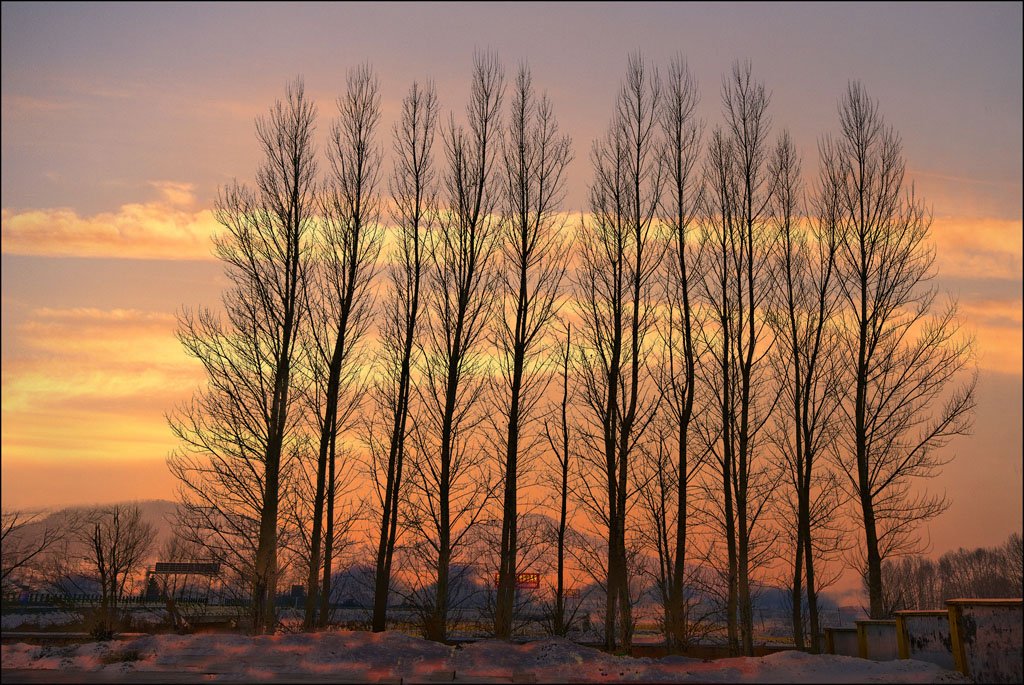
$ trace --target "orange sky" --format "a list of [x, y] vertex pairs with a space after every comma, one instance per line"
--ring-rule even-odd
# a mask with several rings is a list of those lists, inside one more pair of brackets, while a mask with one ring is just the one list
[[[5, 509], [172, 496], [174, 487], [163, 460], [174, 444], [163, 414], [204, 380], [197, 364], [185, 357], [173, 336], [175, 311], [181, 306], [216, 305], [226, 281], [209, 253], [215, 188], [232, 177], [251, 178], [258, 156], [251, 122], [279, 95], [286, 78], [302, 71], [319, 103], [323, 138], [347, 67], [370, 58], [385, 85], [382, 141], [385, 145], [397, 104], [412, 78], [433, 72], [444, 110], [461, 117], [473, 46], [434, 18], [379, 24], [378, 40], [411, 51], [404, 57], [363, 38], [331, 41], [331, 54], [311, 37], [294, 53], [275, 61], [223, 32], [225, 9], [146, 10], [134, 7], [3, 4], [2, 393], [2, 498]], [[565, 209], [579, 212], [590, 176], [586, 149], [604, 126], [627, 52], [642, 43], [654, 61], [682, 49], [701, 81], [702, 114], [711, 126], [719, 122], [717, 83], [734, 58], [748, 56], [773, 93], [772, 112], [776, 130], [791, 126], [804, 158], [805, 179], [813, 176], [816, 138], [836, 128], [835, 104], [849, 77], [860, 77], [903, 138], [910, 177], [933, 210], [939, 284], [959, 298], [964, 324], [977, 335], [981, 376], [975, 432], [946, 448], [957, 457], [929, 487], [945, 491], [954, 505], [929, 526], [934, 550], [999, 543], [1022, 526], [1022, 356], [1021, 78], [1019, 6], [876, 8], [873, 15], [850, 6], [779, 8], [771, 16], [749, 6], [692, 9], [658, 5], [636, 8], [636, 25], [608, 34], [622, 8], [586, 12], [557, 5], [537, 27], [561, 21], [562, 33], [517, 43], [518, 17], [511, 8], [466, 9], [482, 43], [498, 49], [509, 71], [519, 58], [530, 58], [537, 86], [549, 89], [563, 129], [577, 141]], [[277, 7], [239, 7], [238, 32], [302, 31], [314, 25], [373, 15], [372, 8], [309, 8], [306, 17], [284, 17]], [[781, 12], [792, 18], [769, 42], [757, 31]], [[900, 28], [914, 27], [913, 51], [898, 40]], [[414, 32], [419, 24], [438, 34], [429, 46]], [[951, 105], [941, 109], [933, 100], [940, 85]], [[790, 44], [798, 55], [778, 55], [775, 44]]]

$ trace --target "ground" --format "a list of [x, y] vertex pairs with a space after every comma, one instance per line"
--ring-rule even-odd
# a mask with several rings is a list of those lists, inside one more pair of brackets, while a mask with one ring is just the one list
[[313, 634], [298, 633], [258, 637], [223, 634], [167, 635], [142, 636], [134, 639], [61, 646], [35, 646], [22, 643], [2, 646], [2, 666], [5, 681], [35, 682], [85, 680], [96, 683], [110, 680], [154, 682], [162, 674], [178, 682], [197, 682], [201, 680], [378, 682], [401, 678], [406, 682], [448, 681], [461, 682], [688, 682], [829, 682], [968, 683], [960, 674], [913, 660], [878, 662], [848, 657], [790, 652], [759, 658], [737, 658], [708, 661], [678, 657], [659, 659], [618, 657], [554, 637], [519, 645], [489, 639], [455, 648], [393, 632], [379, 633], [335, 631]]

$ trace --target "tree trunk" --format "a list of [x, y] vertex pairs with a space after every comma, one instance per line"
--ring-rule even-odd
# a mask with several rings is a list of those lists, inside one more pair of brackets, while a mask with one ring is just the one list
[[867, 550], [868, 576], [868, 586], [870, 605], [870, 619], [877, 620], [887, 618], [883, 600], [883, 586], [881, 572], [881, 560], [878, 548], [878, 542], [873, 505], [870, 496], [861, 495], [861, 500], [863, 512]]
[[617, 546], [617, 517], [615, 513], [615, 489], [614, 476], [609, 479], [612, 484], [609, 485], [609, 511], [610, 509], [608, 538], [607, 561], [606, 604], [605, 609], [605, 650], [610, 653], [614, 651], [616, 647], [615, 621], [616, 617], [616, 602], [618, 590], [619, 578]]
[[802, 592], [803, 558], [802, 511], [798, 525], [798, 531], [793, 570], [792, 591], [792, 625], [795, 648], [801, 651], [805, 649], [803, 632], [802, 615]]
[[736, 533], [730, 477], [730, 471], [727, 459], [725, 469], [725, 513], [728, 562], [727, 585], [727, 635], [730, 654], [736, 657], [739, 653], [739, 641], [737, 621], [737, 600], [738, 568], [736, 538]]
[[617, 515], [619, 520], [617, 528], [617, 559], [619, 567], [619, 586], [618, 584], [620, 622], [622, 633], [622, 647], [627, 653], [631, 653], [633, 626], [631, 604], [629, 592], [629, 579], [625, 543], [626, 460], [626, 455], [624, 450], [619, 459], [619, 481], [617, 490], [618, 502], [618, 508]]
[[[372, 628], [373, 632], [383, 632], [386, 628], [387, 605], [390, 586], [391, 566], [397, 526], [398, 496], [402, 472], [410, 380], [410, 365], [412, 342], [412, 325], [407, 330], [407, 339], [404, 351], [399, 387], [399, 396], [389, 449], [388, 470], [376, 566]], [[414, 304], [418, 298], [414, 294]]]
[[687, 639], [687, 629], [686, 602], [683, 591], [684, 578], [687, 522], [687, 477], [688, 473], [687, 456], [687, 439], [688, 417], [683, 417], [680, 422], [679, 435], [678, 491], [677, 496], [677, 523], [675, 556], [669, 592], [669, 600], [670, 612], [667, 612], [666, 619], [670, 619], [669, 633], [672, 637], [672, 646], [677, 651], [685, 650]]
[[813, 565], [813, 557], [809, 525], [805, 530], [804, 538], [806, 569], [806, 580], [810, 626], [809, 646], [810, 652], [815, 654], [820, 653], [820, 646], [818, 638], [820, 628]]
[[332, 564], [334, 553], [333, 545], [334, 541], [334, 509], [336, 493], [335, 471], [336, 459], [336, 414], [332, 414], [331, 426], [330, 453], [328, 463], [328, 478], [326, 502], [327, 516], [326, 525], [324, 531], [324, 556], [322, 590], [320, 596], [320, 610], [319, 623], [320, 627], [326, 627], [331, 619], [330, 609], [332, 582]]
[[560, 515], [557, 542], [557, 573], [556, 602], [554, 622], [554, 634], [560, 636], [565, 636], [567, 629], [565, 623], [564, 586], [564, 558], [565, 536], [567, 517], [567, 490], [568, 458], [568, 435], [564, 442], [564, 458], [562, 470]]
[[448, 592], [451, 550], [450, 490], [451, 468], [451, 454], [458, 374], [460, 361], [459, 343], [462, 331], [462, 321], [461, 316], [456, 326], [453, 352], [449, 360], [446, 390], [445, 410], [442, 425], [440, 463], [441, 461], [439, 492], [439, 550], [437, 570], [437, 582], [434, 615], [427, 625], [427, 639], [441, 642], [447, 638]]
[[258, 634], [266, 632], [272, 635], [276, 627], [275, 603], [276, 597], [276, 541], [278, 509], [280, 448], [280, 437], [274, 436], [269, 440], [266, 476], [266, 484], [263, 510], [261, 514], [260, 531], [256, 556], [253, 607], [254, 631]]
[[749, 538], [747, 529], [745, 512], [738, 507], [739, 511], [738, 540], [738, 595], [741, 624], [743, 655], [748, 656], [753, 656], [753, 616], [749, 577]]
[[[525, 341], [516, 340], [514, 350], [513, 371], [506, 455], [503, 518], [495, 626], [495, 638], [506, 640], [511, 638], [517, 571], [516, 565], [517, 549], [517, 478], [520, 420], [520, 402], [525, 354]], [[521, 274], [520, 290], [517, 310], [516, 333], [518, 338], [524, 326], [526, 286], [527, 288], [525, 269]]]

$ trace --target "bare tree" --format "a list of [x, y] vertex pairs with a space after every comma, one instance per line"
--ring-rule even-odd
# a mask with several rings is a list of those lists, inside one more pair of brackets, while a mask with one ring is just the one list
[[215, 239], [215, 255], [224, 262], [233, 286], [223, 297], [226, 321], [209, 309], [181, 312], [178, 336], [188, 354], [201, 362], [208, 378], [206, 389], [199, 391], [191, 402], [177, 408], [167, 419], [182, 446], [168, 458], [171, 471], [179, 479], [182, 500], [191, 517], [205, 520], [208, 532], [226, 524], [230, 529], [216, 534], [228, 547], [256, 539], [249, 575], [251, 581], [254, 630], [273, 632], [275, 624], [274, 604], [278, 571], [279, 510], [297, 413], [293, 411], [298, 393], [293, 372], [311, 249], [309, 238], [314, 222], [316, 165], [312, 140], [316, 111], [299, 79], [287, 87], [285, 102], [277, 101], [267, 118], [258, 118], [255, 129], [266, 159], [257, 171], [255, 190], [235, 182], [220, 193], [214, 215], [226, 231]]
[[934, 274], [934, 251], [927, 242], [931, 219], [922, 202], [904, 188], [904, 163], [899, 136], [885, 123], [860, 83], [851, 83], [839, 107], [842, 135], [822, 144], [822, 164], [827, 194], [835, 195], [838, 242], [837, 271], [843, 298], [846, 339], [845, 358], [851, 360], [851, 390], [840, 405], [845, 426], [837, 442], [836, 461], [859, 508], [864, 531], [864, 568], [872, 618], [884, 617], [882, 560], [913, 551], [918, 546], [917, 527], [947, 508], [945, 497], [912, 491], [915, 479], [932, 477], [947, 460], [938, 451], [953, 437], [970, 431], [977, 375], [949, 391], [972, 362], [972, 339], [960, 337], [956, 303], [951, 301], [935, 314], [937, 291], [928, 284]]
[[433, 559], [436, 583], [423, 630], [429, 639], [444, 640], [448, 629], [450, 569], [455, 552], [481, 515], [491, 487], [485, 470], [479, 427], [483, 417], [478, 407], [486, 385], [481, 344], [495, 299], [495, 250], [500, 228], [500, 191], [495, 179], [495, 163], [500, 147], [500, 108], [503, 92], [503, 70], [494, 54], [477, 54], [474, 58], [474, 71], [467, 113], [469, 130], [455, 124], [453, 116], [443, 133], [448, 167], [443, 179], [444, 207], [428, 240], [430, 270], [427, 306], [429, 326], [424, 345], [424, 369], [419, 391], [422, 412], [417, 421], [415, 465], [416, 511], [410, 511], [410, 520]]
[[[359, 483], [355, 478], [355, 459], [349, 446], [339, 448], [333, 444], [331, 450], [332, 457], [328, 464], [328, 479], [326, 510], [327, 518], [324, 528], [324, 560], [318, 623], [322, 627], [328, 625], [333, 619], [331, 604], [335, 595], [334, 582], [336, 575], [350, 568], [355, 560], [358, 549], [354, 533], [356, 526], [366, 518], [365, 502], [351, 496], [357, 491]], [[335, 463], [340, 464], [339, 468], [335, 469]]]
[[2, 559], [0, 583], [5, 588], [12, 577], [31, 568], [36, 561], [63, 538], [67, 533], [58, 527], [55, 521], [49, 520], [46, 512], [30, 512], [18, 510], [4, 510], [0, 522], [0, 544], [2, 551], [0, 555]]
[[[338, 98], [339, 118], [332, 124], [327, 152], [332, 173], [320, 201], [321, 218], [315, 235], [315, 266], [309, 270], [311, 281], [306, 291], [308, 335], [305, 340], [311, 377], [309, 395], [319, 444], [304, 627], [309, 631], [316, 623], [316, 607], [320, 598], [321, 538], [328, 542], [333, 539], [333, 507], [336, 500], [336, 444], [339, 433], [344, 432], [363, 397], [359, 345], [370, 323], [372, 299], [370, 288], [383, 236], [379, 225], [380, 203], [377, 190], [382, 155], [373, 138], [380, 118], [379, 81], [367, 64], [348, 71], [346, 96]], [[331, 551], [325, 548], [323, 568], [322, 597], [326, 600], [330, 595]], [[326, 620], [324, 600], [319, 623], [323, 625]], [[322, 527], [326, 501], [327, 528]]]
[[[683, 58], [677, 55], [670, 64], [660, 112], [663, 143], [665, 186], [661, 195], [660, 216], [666, 232], [667, 249], [662, 273], [664, 313], [660, 327], [662, 361], [655, 375], [663, 400], [666, 424], [655, 449], [658, 472], [651, 482], [657, 486], [650, 494], [648, 511], [658, 511], [656, 545], [659, 552], [659, 586], [662, 590], [668, 648], [674, 651], [683, 647], [687, 636], [686, 601], [684, 591], [687, 533], [688, 488], [706, 460], [706, 451], [692, 450], [691, 422], [697, 409], [695, 404], [700, 320], [696, 306], [697, 285], [702, 279], [701, 242], [693, 236], [695, 220], [701, 208], [703, 188], [698, 164], [703, 126], [694, 116], [699, 97], [696, 82]], [[675, 458], [671, 464], [664, 461], [663, 447], [674, 445]], [[665, 490], [670, 484], [676, 489], [671, 494]]]
[[567, 618], [566, 613], [566, 602], [565, 571], [568, 513], [568, 498], [570, 490], [570, 467], [572, 463], [571, 430], [569, 415], [569, 410], [574, 394], [570, 387], [570, 368], [572, 352], [571, 335], [571, 324], [566, 323], [565, 344], [558, 347], [558, 357], [562, 367], [562, 394], [558, 409], [554, 432], [549, 418], [544, 420], [544, 435], [555, 457], [558, 471], [558, 523], [555, 532], [556, 556], [556, 582], [552, 620], [552, 633], [559, 636], [565, 636], [575, 612]]
[[[811, 480], [806, 486], [808, 500], [806, 518], [801, 517], [802, 496], [796, 486], [797, 476], [795, 458], [780, 445], [781, 467], [789, 487], [779, 489], [774, 495], [774, 503], [777, 537], [774, 544], [775, 558], [786, 563], [775, 577], [776, 584], [789, 590], [792, 603], [792, 627], [796, 646], [800, 649], [821, 650], [815, 635], [821, 628], [821, 614], [818, 608], [818, 598], [823, 591], [840, 579], [842, 566], [838, 563], [849, 545], [849, 539], [843, 505], [847, 498], [835, 473], [819, 465], [811, 473]], [[790, 415], [780, 415], [777, 420], [780, 430], [793, 431]], [[807, 537], [805, 528], [808, 524], [812, 532], [810, 553], [806, 546]], [[811, 573], [807, 573], [809, 553]]]
[[603, 495], [595, 491], [585, 476], [582, 482], [594, 516], [607, 528], [607, 593], [605, 615], [605, 647], [614, 650], [617, 600], [624, 647], [631, 646], [632, 620], [629, 579], [627, 573], [625, 533], [632, 453], [654, 416], [658, 398], [650, 386], [648, 362], [656, 307], [654, 289], [662, 251], [657, 239], [655, 222], [661, 189], [663, 166], [658, 158], [657, 133], [661, 89], [659, 79], [639, 54], [629, 57], [626, 79], [617, 98], [616, 109], [607, 137], [595, 142], [591, 156], [595, 177], [590, 190], [590, 217], [580, 229], [581, 258], [578, 273], [577, 303], [581, 316], [581, 366], [583, 400], [589, 411], [588, 424], [582, 436], [586, 446], [583, 457], [606, 484]]
[[[710, 330], [708, 349], [711, 359], [709, 384], [717, 391], [720, 419], [713, 443], [722, 479], [728, 558], [728, 633], [730, 646], [734, 651], [741, 636], [745, 655], [753, 655], [753, 616], [749, 574], [758, 541], [755, 530], [775, 485], [770, 462], [759, 450], [761, 429], [766, 425], [777, 397], [765, 359], [774, 341], [762, 311], [767, 305], [772, 285], [773, 237], [766, 225], [773, 184], [768, 165], [769, 97], [762, 84], [753, 81], [751, 65], [737, 63], [722, 87], [725, 128], [714, 130], [707, 165], [708, 200], [702, 221], [702, 238], [708, 258], [704, 295], [718, 327]], [[738, 637], [735, 614], [739, 608], [741, 633]]]
[[[693, 532], [696, 521], [693, 513], [703, 508], [692, 492], [707, 456], [707, 451], [689, 450], [681, 470], [678, 449], [679, 428], [677, 417], [666, 411], [659, 415], [651, 429], [653, 436], [640, 450], [643, 477], [639, 493], [639, 508], [643, 517], [639, 536], [648, 551], [653, 550], [647, 569], [662, 610], [661, 622], [667, 648], [673, 653], [683, 653], [708, 631], [709, 612], [698, 589], [702, 562], [694, 551]], [[681, 550], [678, 529], [684, 526], [683, 546]], [[678, 564], [678, 556], [691, 559], [690, 564]], [[679, 496], [684, 498], [684, 509], [679, 504]]]
[[99, 582], [101, 601], [98, 625], [94, 628], [104, 636], [112, 636], [119, 601], [124, 595], [129, 583], [150, 552], [154, 541], [155, 530], [152, 525], [144, 521], [137, 505], [118, 504], [89, 511], [77, 532], [85, 548], [83, 559], [87, 568]]
[[545, 373], [544, 350], [547, 334], [557, 314], [557, 300], [567, 261], [556, 212], [564, 194], [565, 170], [572, 158], [570, 137], [561, 135], [548, 97], [535, 98], [529, 69], [524, 63], [518, 73], [503, 150], [504, 212], [502, 243], [501, 293], [503, 306], [499, 307], [495, 334], [501, 369], [499, 397], [508, 397], [498, 405], [506, 422], [503, 469], [504, 494], [494, 635], [500, 639], [510, 639], [518, 564], [517, 560], [518, 488], [520, 476], [528, 467], [527, 459], [540, 436], [529, 436], [528, 428], [550, 376]]
[[956, 597], [983, 598], [1012, 598], [1020, 596], [1022, 580], [1020, 571], [1021, 561], [1020, 535], [1014, 532], [1003, 545], [997, 547], [953, 550], [936, 559], [913, 555], [883, 561], [882, 567], [884, 596], [883, 604], [887, 612], [903, 609], [936, 609], [945, 607], [945, 599]]
[[770, 315], [777, 342], [773, 359], [783, 389], [774, 437], [787, 479], [797, 498], [791, 512], [795, 517], [798, 544], [794, 546], [792, 618], [796, 648], [804, 649], [802, 609], [803, 601], [802, 581], [806, 580], [807, 601], [810, 624], [810, 651], [819, 652], [819, 626], [814, 561], [814, 535], [827, 529], [811, 525], [812, 492], [822, 485], [831, 502], [832, 474], [821, 475], [820, 456], [835, 439], [838, 426], [837, 417], [842, 378], [838, 348], [839, 338], [836, 317], [840, 303], [836, 264], [835, 195], [826, 182], [814, 200], [814, 216], [803, 222], [800, 208], [801, 202], [800, 161], [787, 131], [782, 133], [770, 163], [770, 172], [775, 184], [771, 211], [779, 260]]
[[[407, 439], [410, 431], [410, 402], [412, 394], [412, 373], [416, 359], [421, 301], [421, 285], [425, 263], [426, 234], [433, 227], [436, 210], [435, 172], [433, 166], [432, 150], [438, 114], [437, 96], [433, 84], [428, 82], [425, 87], [413, 84], [403, 102], [400, 122], [394, 126], [394, 170], [389, 184], [394, 205], [392, 216], [397, 234], [391, 267], [388, 271], [389, 286], [380, 333], [379, 367], [383, 368], [383, 376], [376, 386], [375, 396], [377, 407], [367, 431], [371, 448], [373, 478], [380, 506], [380, 531], [377, 552], [372, 626], [375, 632], [385, 631], [392, 564], [397, 535]], [[378, 429], [383, 438], [375, 440]]]

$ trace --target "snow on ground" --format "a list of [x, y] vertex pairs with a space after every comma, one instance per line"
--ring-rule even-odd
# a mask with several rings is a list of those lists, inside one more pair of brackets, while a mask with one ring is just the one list
[[675, 656], [662, 659], [618, 657], [556, 637], [517, 645], [491, 640], [451, 647], [394, 632], [376, 633], [340, 631], [310, 634], [297, 633], [255, 637], [228, 634], [162, 635], [145, 636], [133, 640], [63, 646], [34, 646], [21, 643], [2, 646], [2, 667], [100, 672], [112, 675], [135, 671], [188, 671], [218, 674], [225, 678], [250, 680], [293, 679], [311, 675], [341, 680], [375, 682], [382, 678], [400, 677], [409, 682], [423, 682], [439, 671], [455, 671], [456, 681], [471, 681], [477, 678], [509, 677], [518, 672], [533, 673], [539, 682], [691, 681], [708, 682], [820, 682], [969, 683], [958, 673], [913, 660], [877, 662], [849, 657], [786, 652], [760, 658], [736, 658], [707, 661]]

